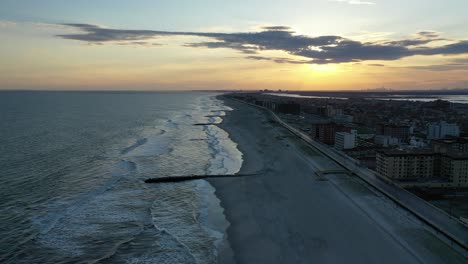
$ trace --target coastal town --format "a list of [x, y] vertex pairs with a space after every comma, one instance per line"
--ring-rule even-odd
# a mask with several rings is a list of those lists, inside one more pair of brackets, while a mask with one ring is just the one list
[[[327, 147], [331, 151], [347, 157], [361, 166], [371, 170], [380, 177], [412, 192], [425, 199], [439, 198], [449, 196], [462, 196], [468, 189], [468, 108], [466, 104], [457, 104], [442, 100], [422, 101], [382, 99], [330, 97], [322, 96], [302, 96], [264, 91], [253, 93], [235, 93], [234, 97], [252, 104], [269, 109], [274, 112], [289, 124], [307, 135], [317, 143]], [[459, 214], [466, 215], [466, 208], [462, 207]]]
[[468, 264], [468, 26], [468, 0], [441, 1], [431, 0], [374, 0], [250, 1], [87, 0], [0, 0], [0, 178], [0, 264], [134, 263], [139, 264]]

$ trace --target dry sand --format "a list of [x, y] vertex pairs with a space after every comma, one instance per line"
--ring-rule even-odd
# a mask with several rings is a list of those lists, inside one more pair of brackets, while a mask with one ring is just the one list
[[342, 175], [326, 175], [327, 181], [321, 181], [313, 174], [317, 170], [338, 168], [336, 164], [315, 152], [284, 129], [271, 121], [267, 113], [250, 106], [227, 99], [225, 103], [235, 109], [227, 115], [221, 127], [230, 133], [232, 139], [239, 144], [239, 148], [244, 155], [244, 162], [240, 173], [249, 173], [266, 170], [262, 175], [247, 177], [210, 180], [225, 210], [226, 218], [231, 224], [227, 231], [227, 243], [220, 253], [220, 263], [363, 263], [467, 263], [467, 259], [457, 253], [425, 229], [423, 225], [406, 212], [395, 205], [355, 178]]

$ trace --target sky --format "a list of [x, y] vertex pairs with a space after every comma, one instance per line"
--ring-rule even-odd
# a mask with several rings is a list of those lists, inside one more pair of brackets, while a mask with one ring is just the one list
[[0, 89], [65, 90], [218, 90], [222, 89], [249, 90], [265, 89], [300, 90], [363, 90], [383, 88], [394, 90], [468, 89], [468, 0], [315, 0], [281, 1], [251, 0], [247, 1], [183, 0], [162, 1], [152, 0], [0, 0]]

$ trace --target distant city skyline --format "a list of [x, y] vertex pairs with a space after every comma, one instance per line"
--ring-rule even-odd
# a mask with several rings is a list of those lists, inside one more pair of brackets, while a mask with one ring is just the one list
[[274, 3], [264, 0], [221, 2], [212, 0], [194, 1], [152, 1], [148, 0], [126, 1], [79, 1], [68, 2], [57, 0], [34, 1], [30, 0], [5, 0], [0, 3], [0, 57], [0, 90], [28, 89], [37, 90], [195, 90], [256, 89], [311, 90], [363, 90], [383, 87], [394, 90], [423, 90], [468, 88], [468, 18], [468, 2], [460, 0], [441, 1], [365, 0], [353, 0], [279, 1]]

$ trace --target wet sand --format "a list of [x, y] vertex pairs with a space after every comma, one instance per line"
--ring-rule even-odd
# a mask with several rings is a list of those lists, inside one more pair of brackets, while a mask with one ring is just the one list
[[252, 173], [265, 170], [262, 175], [237, 178], [213, 179], [209, 182], [214, 186], [230, 225], [227, 231], [227, 244], [220, 250], [219, 263], [419, 263], [468, 263], [466, 259], [426, 230], [426, 227], [404, 211], [355, 178], [343, 175], [326, 175], [324, 180], [314, 175], [317, 170], [338, 169], [337, 165], [314, 151], [292, 135], [285, 129], [272, 122], [268, 114], [254, 107], [230, 100], [225, 100], [226, 104], [235, 109], [225, 117], [221, 127], [228, 132], [233, 140], [239, 144], [239, 148], [244, 155], [244, 162], [240, 173]]

